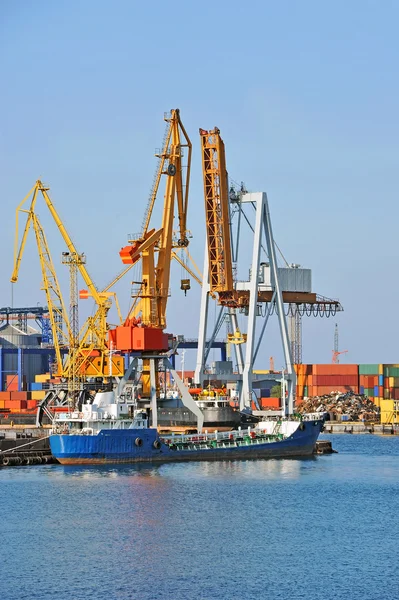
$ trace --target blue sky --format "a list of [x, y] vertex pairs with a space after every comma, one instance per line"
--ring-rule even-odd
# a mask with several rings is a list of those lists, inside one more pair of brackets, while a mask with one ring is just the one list
[[[51, 187], [50, 195], [78, 246], [88, 256], [88, 268], [99, 287], [107, 284], [120, 269], [119, 248], [125, 244], [128, 232], [139, 231], [157, 161], [152, 155], [163, 139], [163, 112], [178, 106], [193, 144], [193, 169], [188, 222], [194, 235], [191, 250], [200, 266], [203, 260], [204, 218], [198, 128], [219, 127], [225, 140], [229, 175], [253, 191], [267, 191], [276, 239], [288, 260], [313, 269], [313, 291], [340, 299], [346, 311], [336, 319], [305, 319], [303, 327], [303, 360], [310, 362], [330, 362], [335, 321], [339, 322], [341, 348], [349, 350], [343, 362], [398, 362], [396, 304], [399, 288], [396, 272], [397, 249], [399, 140], [398, 108], [399, 102], [397, 24], [399, 20], [399, 4], [388, 1], [216, 2], [209, 6], [199, 2], [145, 3], [130, 1], [2, 1], [0, 8], [0, 70], [2, 86], [0, 97], [1, 265], [0, 305], [10, 305], [15, 208], [39, 177]], [[195, 286], [185, 299], [179, 289], [180, 268], [174, 269], [174, 291], [168, 307], [168, 330], [195, 338], [197, 334], [199, 291]], [[13, 292], [14, 306], [44, 303], [34, 242], [28, 245], [19, 281]], [[275, 321], [270, 328], [258, 366], [267, 368], [269, 356], [273, 355], [278, 366], [281, 357]], [[44, 209], [40, 212], [56, 264], [64, 247]], [[130, 287], [127, 279], [116, 288], [123, 306], [128, 306]], [[60, 264], [58, 271], [67, 294], [67, 274]]]

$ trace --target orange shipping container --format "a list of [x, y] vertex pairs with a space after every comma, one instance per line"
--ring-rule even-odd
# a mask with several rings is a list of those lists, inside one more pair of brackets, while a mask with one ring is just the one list
[[6, 390], [10, 392], [17, 392], [18, 390], [18, 383], [8, 383], [10, 384], [6, 384]]
[[0, 410], [5, 408], [5, 402], [4, 400], [0, 400]]
[[7, 391], [3, 392], [0, 392], [0, 400], [6, 401], [11, 399], [11, 393]]
[[35, 400], [28, 400], [27, 403], [27, 409], [36, 409], [37, 407], [37, 401]]
[[27, 396], [27, 392], [13, 392], [15, 391], [11, 392], [11, 400], [27, 400], [28, 394]]
[[352, 364], [348, 365], [338, 364], [314, 364], [313, 367], [313, 375], [358, 375], [358, 364], [354, 365]]
[[26, 409], [27, 407], [27, 401], [25, 400], [10, 400], [5, 402], [5, 408], [9, 408], [12, 412], [17, 412], [22, 409]]
[[296, 374], [299, 376], [300, 375], [311, 375], [312, 373], [312, 369], [313, 365], [301, 364], [295, 364], [294, 366]]
[[281, 406], [281, 399], [279, 398], [274, 397], [272, 398], [261, 398], [260, 400], [260, 404], [262, 409], [268, 409], [278, 410]]

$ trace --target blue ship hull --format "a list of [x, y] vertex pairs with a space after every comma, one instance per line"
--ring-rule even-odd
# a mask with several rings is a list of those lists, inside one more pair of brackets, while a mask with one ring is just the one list
[[167, 444], [160, 440], [156, 429], [103, 429], [96, 435], [81, 435], [55, 434], [50, 436], [50, 445], [53, 456], [62, 464], [101, 464], [192, 461], [205, 460], [223, 460], [295, 457], [309, 456], [313, 453], [315, 444], [323, 425], [323, 418], [318, 421], [304, 422], [291, 436], [285, 439], [274, 440], [266, 436], [253, 439], [245, 436], [238, 440], [225, 440], [208, 444], [197, 444], [195, 440], [188, 444]]

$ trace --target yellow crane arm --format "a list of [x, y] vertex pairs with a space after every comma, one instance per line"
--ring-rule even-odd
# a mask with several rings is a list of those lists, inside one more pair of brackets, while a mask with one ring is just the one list
[[[45, 187], [39, 179], [37, 183], [50, 212], [67, 246], [69, 252], [73, 255], [79, 255], [75, 246], [55, 208], [47, 192], [49, 188]], [[79, 260], [77, 264], [82, 277], [89, 289], [91, 294], [95, 300], [97, 304], [101, 304], [101, 299], [99, 293], [90, 276], [84, 264]]]
[[144, 218], [141, 236], [144, 237], [147, 232], [150, 222], [159, 187], [160, 182], [164, 167], [173, 126], [172, 121], [169, 121], [165, 115], [165, 119], [168, 123], [163, 141], [161, 153], [156, 155], [159, 159], [155, 176]]
[[[32, 223], [33, 210], [36, 200], [38, 189], [37, 183], [36, 183], [18, 206], [16, 210], [16, 222], [14, 248], [14, 266], [11, 281], [13, 283], [17, 282], [19, 274], [19, 270], [29, 230]], [[19, 212], [23, 212], [28, 214], [28, 216], [22, 237], [20, 246], [18, 251], [19, 231]], [[33, 196], [30, 210], [28, 211], [21, 208], [26, 201], [33, 193]]]
[[187, 215], [188, 209], [189, 187], [191, 167], [192, 144], [182, 123], [180, 117], [180, 112], [177, 108], [175, 111], [172, 111], [172, 119], [174, 112], [177, 123], [174, 128], [181, 132], [184, 139], [185, 139], [185, 144], [181, 139], [180, 135], [178, 139], [178, 148], [180, 152], [178, 169], [181, 171], [182, 167], [182, 148], [187, 147], [188, 151], [185, 180], [185, 185], [183, 185], [183, 179], [180, 175], [176, 180], [176, 188], [177, 204], [180, 236], [178, 242], [178, 246], [188, 246], [187, 231]]
[[[166, 173], [167, 177], [166, 189], [164, 201], [162, 227], [163, 232], [160, 240], [157, 264], [155, 268], [155, 284], [157, 291], [158, 318], [161, 328], [166, 327], [166, 313], [167, 299], [169, 295], [170, 267], [172, 258], [173, 236], [174, 202], [176, 195], [177, 200], [180, 237], [177, 244], [185, 248], [188, 244], [186, 228], [186, 216], [189, 182], [187, 178], [190, 174], [189, 164], [184, 178], [182, 158], [182, 146], [189, 146], [188, 161], [191, 161], [191, 143], [181, 123], [179, 109], [172, 111], [171, 120], [172, 130], [171, 143], [168, 151], [169, 165]], [[186, 141], [184, 145], [181, 141], [181, 132]], [[183, 188], [186, 192], [183, 198]]]
[[[11, 280], [15, 284], [18, 280], [20, 267], [30, 227], [32, 226], [35, 234], [40, 263], [43, 282], [42, 283], [45, 292], [48, 307], [58, 372], [62, 372], [62, 361], [61, 346], [67, 346], [70, 335], [70, 324], [56, 273], [44, 231], [37, 216], [34, 211], [35, 206], [39, 189], [37, 181], [35, 185], [28, 194], [18, 206], [16, 213], [16, 223], [14, 257], [14, 267]], [[20, 211], [28, 215], [19, 249], [18, 248], [18, 241], [19, 217]], [[30, 195], [32, 195], [31, 205], [29, 211], [21, 208]], [[64, 326], [67, 328], [65, 333]]]

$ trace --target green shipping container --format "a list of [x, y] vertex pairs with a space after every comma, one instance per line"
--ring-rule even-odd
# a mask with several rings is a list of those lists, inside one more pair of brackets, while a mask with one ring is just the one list
[[374, 389], [372, 388], [365, 388], [364, 393], [366, 396], [370, 397], [374, 397]]
[[384, 376], [387, 377], [399, 377], [399, 367], [396, 367], [384, 366]]
[[359, 364], [359, 375], [378, 375], [379, 373], [379, 365], [377, 364]]

